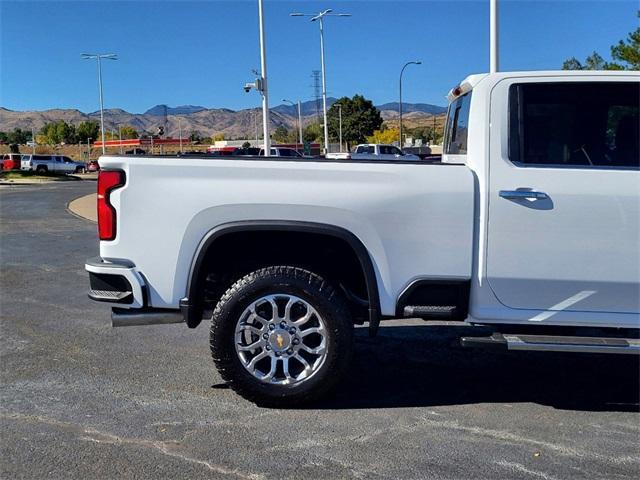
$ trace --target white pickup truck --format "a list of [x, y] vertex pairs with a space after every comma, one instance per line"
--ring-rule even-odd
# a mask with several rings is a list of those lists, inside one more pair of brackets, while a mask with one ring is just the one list
[[72, 159], [66, 156], [58, 155], [44, 155], [31, 154], [27, 155], [22, 155], [21, 164], [21, 170], [30, 171], [35, 171], [39, 173], [83, 173], [85, 170], [85, 164], [83, 163], [73, 161]]
[[416, 155], [405, 153], [400, 149], [394, 145], [380, 144], [360, 144], [355, 148], [353, 152], [329, 153], [326, 154], [326, 158], [331, 159], [349, 160], [353, 159], [358, 160], [394, 160], [415, 161], [419, 161], [420, 157]]
[[[373, 336], [381, 320], [403, 317], [462, 321], [485, 327], [460, 340], [464, 346], [529, 350], [637, 354], [640, 350], [640, 155], [638, 143], [640, 74], [629, 72], [547, 72], [474, 74], [451, 90], [442, 163], [434, 165], [423, 162], [276, 158], [155, 157], [102, 156], [98, 188], [100, 257], [87, 261], [93, 300], [113, 302], [113, 325], [183, 322], [192, 329], [209, 317], [213, 359], [223, 378], [240, 394], [262, 404], [291, 405], [316, 398], [330, 391], [349, 367], [354, 325], [367, 322]], [[487, 337], [486, 326], [496, 333]]]

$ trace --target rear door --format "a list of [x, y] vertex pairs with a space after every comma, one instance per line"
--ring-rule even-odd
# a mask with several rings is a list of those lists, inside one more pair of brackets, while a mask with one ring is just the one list
[[638, 106], [640, 102], [638, 77], [587, 77], [569, 82], [561, 77], [542, 79], [503, 80], [493, 89], [491, 101], [492, 128], [491, 132], [487, 264], [488, 283], [500, 302], [509, 308], [538, 310], [542, 319], [558, 311], [632, 313], [640, 311], [640, 202], [639, 197], [640, 167]]

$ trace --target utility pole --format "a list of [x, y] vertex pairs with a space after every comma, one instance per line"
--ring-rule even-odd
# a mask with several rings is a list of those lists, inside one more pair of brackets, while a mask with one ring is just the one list
[[122, 137], [122, 128], [120, 125], [118, 129], [119, 131], [119, 146], [120, 146], [119, 150], [121, 155], [123, 154]]
[[34, 130], [33, 126], [31, 130], [32, 134], [32, 154], [35, 154], [35, 147], [36, 143]]
[[179, 136], [179, 143], [180, 153], [183, 153], [182, 133], [181, 124], [181, 120], [182, 119], [178, 118]]

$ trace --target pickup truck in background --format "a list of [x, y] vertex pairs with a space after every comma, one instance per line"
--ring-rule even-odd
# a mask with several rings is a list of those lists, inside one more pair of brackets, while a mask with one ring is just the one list
[[405, 153], [396, 146], [384, 144], [360, 144], [355, 148], [353, 152], [331, 153], [326, 154], [326, 158], [331, 159], [337, 159], [348, 160], [352, 159], [375, 160], [389, 160], [412, 161], [419, 161], [420, 157], [416, 155]]
[[58, 155], [22, 155], [21, 164], [21, 170], [32, 171], [39, 173], [83, 173], [86, 168], [86, 164], [79, 162], [75, 162], [69, 157]]
[[460, 339], [463, 346], [529, 350], [623, 354], [640, 352], [640, 168], [639, 133], [640, 76], [637, 72], [551, 71], [547, 72], [506, 72], [470, 76], [451, 91], [441, 164], [365, 158], [302, 160], [256, 157], [228, 158], [202, 157], [102, 156], [98, 187], [98, 223], [101, 257], [87, 261], [92, 299], [111, 303], [114, 326], [182, 322], [195, 329], [205, 317], [211, 321], [210, 340], [213, 359], [222, 377], [241, 395], [265, 405], [291, 405], [315, 399], [335, 388], [350, 366], [354, 324], [368, 323], [369, 334], [375, 335], [381, 319], [408, 317], [484, 326]]
[[[292, 148], [278, 147], [270, 147], [270, 156], [275, 157], [284, 157], [303, 158], [302, 154], [296, 150]], [[258, 155], [263, 156], [264, 154], [264, 149], [262, 148], [258, 151]]]

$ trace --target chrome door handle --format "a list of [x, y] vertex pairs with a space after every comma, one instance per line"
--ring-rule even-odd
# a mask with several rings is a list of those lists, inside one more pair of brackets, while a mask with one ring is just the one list
[[512, 190], [514, 191], [506, 190], [502, 190], [498, 193], [501, 198], [512, 199], [545, 199], [549, 198], [547, 194], [543, 192], [534, 191], [526, 190]]

